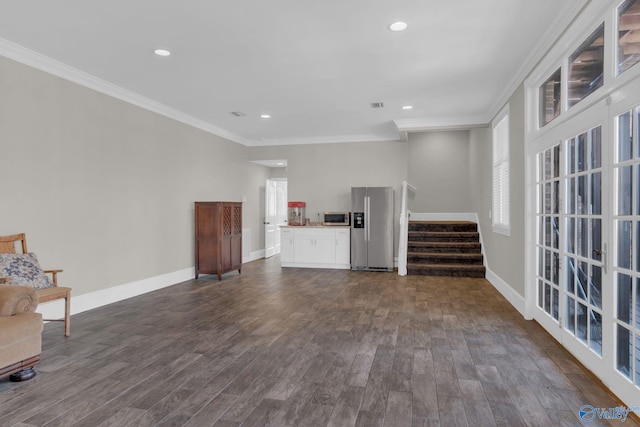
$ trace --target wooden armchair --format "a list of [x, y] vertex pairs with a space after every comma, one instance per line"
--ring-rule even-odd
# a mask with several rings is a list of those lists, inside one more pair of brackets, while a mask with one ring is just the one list
[[[65, 314], [63, 319], [43, 319], [47, 321], [60, 321], [64, 322], [64, 326], [65, 336], [70, 336], [70, 308], [71, 288], [58, 286], [57, 279], [57, 274], [64, 270], [44, 270], [44, 273], [51, 274], [52, 280], [54, 286], [40, 289], [35, 289], [40, 303], [61, 299], [65, 299]], [[0, 236], [0, 254], [13, 254], [18, 253], [27, 254], [26, 235], [23, 233], [7, 236]], [[10, 283], [7, 278], [0, 277], [0, 283]], [[19, 246], [21, 252], [17, 252], [16, 246]], [[21, 244], [17, 245], [18, 241]]]

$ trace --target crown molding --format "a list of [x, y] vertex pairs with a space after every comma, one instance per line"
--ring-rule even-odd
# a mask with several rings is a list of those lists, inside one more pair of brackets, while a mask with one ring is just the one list
[[404, 134], [417, 132], [438, 131], [468, 130], [474, 128], [487, 127], [488, 123], [484, 117], [468, 117], [459, 119], [451, 120], [416, 119], [404, 119], [394, 120], [394, 123], [399, 133]]
[[70, 66], [51, 58], [4, 39], [0, 39], [0, 55], [15, 61], [79, 85], [96, 91], [128, 103], [175, 120], [214, 135], [247, 146], [247, 140], [240, 136], [170, 107], [117, 85]]
[[255, 163], [260, 165], [263, 166], [271, 168], [286, 168], [288, 165], [288, 160], [286, 159], [273, 159], [271, 160], [251, 160], [252, 163]]
[[311, 137], [297, 137], [272, 139], [250, 140], [247, 141], [247, 145], [251, 147], [270, 146], [295, 145], [325, 144], [344, 143], [375, 142], [400, 141], [402, 137], [397, 134], [390, 135], [368, 134], [362, 134], [358, 135], [341, 135], [333, 136]]

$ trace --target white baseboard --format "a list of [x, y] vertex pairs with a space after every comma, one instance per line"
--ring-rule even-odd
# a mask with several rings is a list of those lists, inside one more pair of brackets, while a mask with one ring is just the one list
[[245, 257], [243, 255], [243, 264], [249, 262], [264, 258], [265, 256], [265, 250], [263, 249], [261, 250], [255, 251], [250, 253], [249, 255]]
[[[120, 285], [97, 291], [77, 296], [74, 296], [72, 289], [71, 310], [71, 314], [78, 314], [93, 309], [167, 287], [191, 279], [195, 278], [195, 267], [185, 269], [154, 277]], [[64, 300], [57, 300], [38, 305], [37, 312], [42, 314], [44, 319], [58, 319], [64, 316]], [[243, 258], [243, 263], [249, 262], [264, 258], [264, 249], [259, 251], [251, 252], [247, 258]]]
[[501, 278], [497, 275], [490, 269], [486, 267], [486, 279], [509, 301], [514, 308], [519, 311], [522, 316], [525, 317], [525, 301], [524, 297], [520, 295], [510, 286]]
[[[170, 286], [194, 278], [195, 274], [195, 268], [191, 267], [186, 269], [158, 276], [112, 287], [105, 289], [76, 296], [74, 296], [72, 289], [71, 308], [71, 314], [77, 314], [123, 300]], [[36, 311], [42, 314], [44, 319], [58, 319], [64, 317], [64, 300], [56, 300], [50, 302], [39, 304]]]

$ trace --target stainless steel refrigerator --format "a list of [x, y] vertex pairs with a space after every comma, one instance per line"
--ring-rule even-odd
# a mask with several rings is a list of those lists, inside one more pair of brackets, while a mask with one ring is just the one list
[[352, 270], [385, 271], [393, 271], [394, 206], [394, 193], [392, 187], [351, 187], [352, 205], [351, 248], [351, 262]]

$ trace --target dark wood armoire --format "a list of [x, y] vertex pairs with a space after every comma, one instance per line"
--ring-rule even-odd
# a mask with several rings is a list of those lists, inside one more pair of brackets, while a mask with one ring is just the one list
[[220, 281], [223, 274], [236, 269], [241, 273], [242, 259], [242, 202], [195, 202], [195, 279], [201, 274], [217, 274]]

